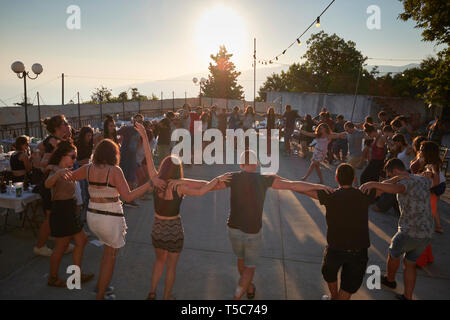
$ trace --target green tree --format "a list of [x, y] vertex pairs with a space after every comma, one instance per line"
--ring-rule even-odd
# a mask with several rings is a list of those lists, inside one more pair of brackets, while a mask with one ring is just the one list
[[429, 68], [429, 74], [422, 79], [416, 79], [416, 82], [422, 86], [426, 87], [426, 91], [422, 96], [427, 103], [440, 105], [446, 107], [449, 105], [450, 92], [449, 88], [450, 78], [450, 52], [449, 48], [450, 40], [450, 8], [448, 1], [438, 0], [399, 0], [403, 2], [404, 10], [399, 16], [402, 20], [407, 21], [411, 19], [416, 22], [415, 28], [423, 29], [422, 35], [423, 41], [437, 42], [435, 43], [446, 47], [438, 53], [436, 58], [427, 59], [423, 61], [421, 66], [424, 68]]
[[244, 92], [242, 86], [237, 84], [237, 79], [241, 73], [235, 70], [235, 64], [230, 60], [233, 55], [227, 52], [225, 46], [220, 46], [219, 52], [215, 55], [210, 56], [214, 63], [210, 63], [209, 68], [210, 73], [207, 80], [204, 84], [201, 84], [201, 90], [202, 94], [208, 97], [218, 98], [239, 99], [243, 99]]
[[124, 102], [128, 101], [128, 95], [127, 91], [123, 91], [120, 93], [119, 94], [117, 98], [118, 101]]
[[[329, 35], [322, 31], [313, 35], [306, 41], [309, 47], [303, 58], [307, 58], [304, 64], [295, 63], [290, 66], [287, 72], [282, 71], [280, 75], [274, 74], [266, 79], [267, 80], [260, 89], [259, 93], [262, 98], [265, 91], [276, 90], [295, 92], [318, 92], [341, 93], [354, 93], [359, 71], [367, 59], [356, 48], [356, 44], [351, 41], [346, 41], [335, 34]], [[368, 88], [368, 83], [373, 75], [363, 69], [363, 77], [361, 77], [360, 89], [359, 92]]]
[[104, 103], [107, 102], [112, 102], [112, 90], [107, 88], [107, 87], [102, 86], [98, 88], [97, 88], [93, 91], [91, 95], [91, 99], [93, 103], [100, 103], [100, 101]]

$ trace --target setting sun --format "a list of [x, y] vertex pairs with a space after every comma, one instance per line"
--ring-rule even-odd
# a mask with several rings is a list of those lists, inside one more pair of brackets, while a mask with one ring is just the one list
[[199, 53], [206, 58], [209, 59], [210, 54], [217, 53], [220, 45], [225, 45], [228, 51], [239, 57], [244, 54], [248, 45], [248, 37], [245, 23], [242, 17], [231, 9], [223, 6], [218, 6], [205, 12], [200, 18], [197, 24], [196, 36]]

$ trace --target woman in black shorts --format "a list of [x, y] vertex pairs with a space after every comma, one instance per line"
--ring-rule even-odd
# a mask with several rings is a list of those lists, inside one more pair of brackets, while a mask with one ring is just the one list
[[[49, 165], [52, 165], [52, 169], [45, 183], [45, 187], [51, 190], [51, 212], [49, 222], [51, 235], [56, 238], [56, 244], [51, 256], [50, 267], [50, 274], [48, 280], [48, 285], [56, 287], [66, 287], [66, 281], [62, 280], [58, 278], [58, 271], [61, 260], [72, 238], [75, 240], [75, 247], [73, 253], [73, 264], [81, 267], [84, 249], [87, 242], [87, 237], [82, 227], [79, 216], [76, 212], [76, 203], [75, 194], [76, 182], [65, 180], [68, 175], [75, 162], [77, 154], [76, 147], [68, 141], [62, 141], [58, 145], [55, 151], [50, 158]], [[93, 278], [94, 274], [81, 274], [81, 283], [85, 282]]]

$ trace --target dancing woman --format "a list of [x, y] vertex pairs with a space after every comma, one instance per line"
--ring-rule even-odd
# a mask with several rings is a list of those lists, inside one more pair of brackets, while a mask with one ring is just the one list
[[308, 136], [316, 139], [317, 143], [314, 150], [313, 155], [310, 166], [305, 176], [300, 180], [304, 181], [307, 179], [315, 168], [322, 185], [323, 181], [323, 177], [320, 168], [320, 163], [325, 160], [328, 150], [328, 144], [334, 139], [342, 138], [340, 139], [346, 138], [346, 132], [338, 133], [340, 134], [331, 132], [330, 127], [325, 123], [321, 123], [316, 129], [315, 133], [311, 133], [301, 129], [301, 134]]
[[[172, 299], [171, 292], [175, 279], [177, 262], [180, 254], [183, 248], [184, 240], [184, 233], [180, 213], [181, 203], [185, 195], [194, 196], [201, 196], [212, 190], [220, 182], [227, 182], [230, 177], [222, 176], [209, 181], [211, 182], [191, 180], [191, 184], [181, 185], [174, 190], [170, 187], [163, 191], [161, 190], [153, 189], [155, 216], [152, 233], [152, 243], [155, 249], [156, 260], [153, 267], [152, 276], [151, 289], [147, 299], [152, 300], [156, 300], [156, 289], [166, 264], [166, 275], [164, 293], [164, 300]], [[174, 156], [170, 155], [163, 160], [161, 164], [158, 172], [156, 172], [153, 162], [149, 161], [147, 166], [149, 177], [156, 177], [165, 182], [170, 180], [184, 179], [182, 163]], [[151, 158], [149, 144], [147, 140], [144, 127], [138, 124], [136, 128], [144, 140], [144, 150], [146, 155], [146, 159]]]
[[384, 166], [385, 159], [386, 153], [386, 139], [374, 126], [369, 124], [365, 124], [364, 131], [369, 138], [374, 140], [371, 147], [370, 161], [368, 165], [364, 170], [361, 175], [360, 180], [361, 185], [367, 182], [372, 181], [378, 182], [382, 171]]
[[[120, 153], [118, 145], [109, 139], [104, 139], [97, 147], [95, 151], [92, 164], [86, 165], [71, 174], [71, 180], [87, 180], [90, 198], [87, 213], [87, 221], [90, 229], [104, 245], [104, 253], [100, 268], [100, 273], [96, 289], [97, 295], [97, 299], [115, 299], [113, 295], [104, 295], [113, 291], [113, 287], [108, 287], [113, 274], [116, 257], [119, 249], [125, 245], [125, 237], [127, 228], [122, 206], [119, 197], [128, 202], [132, 201], [141, 196], [150, 189], [152, 184], [162, 187], [164, 184], [153, 175], [150, 175], [151, 180], [138, 188], [130, 191], [123, 173], [118, 165], [120, 161]], [[146, 156], [147, 163], [153, 163], [151, 158]], [[145, 139], [147, 146], [149, 142]]]
[[[67, 181], [71, 174], [70, 170], [73, 166], [77, 155], [77, 151], [75, 146], [69, 142], [63, 140], [59, 145], [51, 157], [49, 163], [52, 167], [52, 171], [45, 182], [45, 187], [51, 190], [51, 213], [49, 219], [49, 224], [52, 236], [56, 238], [56, 244], [51, 256], [50, 265], [50, 274], [48, 280], [48, 285], [55, 287], [66, 287], [66, 281], [59, 279], [58, 274], [59, 267], [61, 260], [69, 245], [70, 240], [73, 238], [75, 242], [75, 247], [73, 251], [73, 264], [81, 268], [84, 249], [87, 242], [87, 237], [80, 222], [79, 215], [76, 211], [76, 202], [75, 195], [76, 183], [72, 181]], [[93, 278], [94, 274], [81, 274], [81, 283], [85, 282]]]

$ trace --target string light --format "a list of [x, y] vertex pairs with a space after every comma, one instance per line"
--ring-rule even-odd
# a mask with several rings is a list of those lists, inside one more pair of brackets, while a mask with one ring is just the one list
[[[317, 28], [321, 27], [320, 26], [320, 18], [329, 8], [335, 1], [336, 0], [332, 0], [329, 4], [321, 13], [317, 18], [313, 20], [313, 21], [300, 36], [296, 38], [296, 40], [292, 43], [280, 54], [274, 57], [277, 62], [279, 56], [284, 56], [286, 53], [288, 49], [290, 49], [297, 41], [298, 46], [302, 45], [301, 37], [305, 35], [315, 23]], [[271, 60], [269, 60], [261, 60], [260, 64], [265, 64], [269, 61], [269, 65]]]

